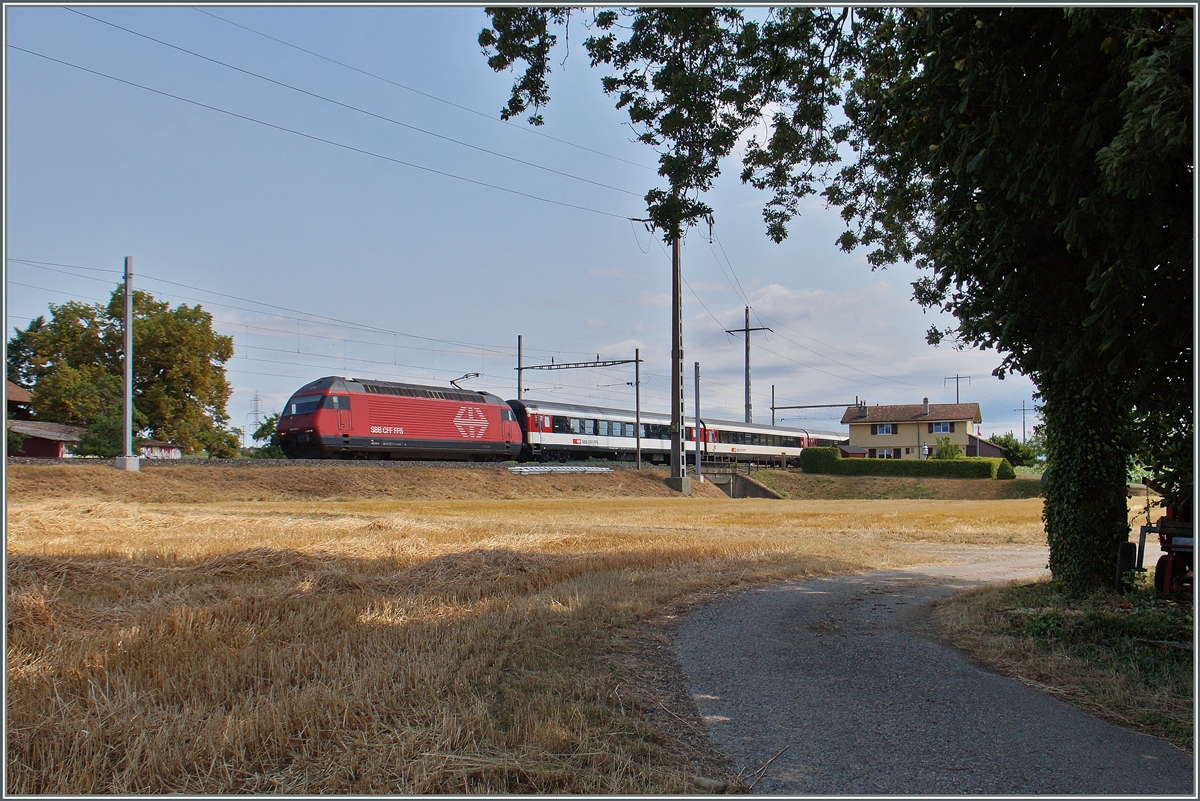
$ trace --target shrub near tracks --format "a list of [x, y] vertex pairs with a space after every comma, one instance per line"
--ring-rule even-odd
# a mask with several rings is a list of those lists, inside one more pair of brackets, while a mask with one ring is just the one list
[[[1039, 501], [993, 503], [732, 501], [724, 498], [614, 497], [626, 475], [608, 475], [608, 497], [398, 501], [381, 493], [368, 500], [329, 501], [315, 486], [305, 500], [222, 500], [224, 489], [254, 496], [253, 471], [237, 468], [242, 484], [153, 487], [155, 470], [132, 476], [150, 480], [145, 501], [118, 500], [113, 484], [89, 491], [28, 475], [9, 483], [7, 583], [7, 793], [449, 793], [468, 792], [677, 793], [695, 790], [694, 776], [733, 780], [706, 745], [686, 692], [675, 692], [665, 635], [653, 623], [701, 593], [807, 575], [930, 560], [920, 543], [1040, 542]], [[430, 483], [469, 471], [432, 471]], [[404, 491], [436, 494], [437, 483]], [[110, 468], [115, 483], [132, 477]]]

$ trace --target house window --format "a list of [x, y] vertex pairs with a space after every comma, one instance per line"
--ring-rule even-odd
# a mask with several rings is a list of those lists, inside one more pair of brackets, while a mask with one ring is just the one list
[[953, 431], [951, 422], [936, 422], [931, 424], [930, 433], [950, 433]]
[[884, 424], [872, 424], [871, 429], [871, 435], [893, 435], [897, 433], [895, 424], [889, 423]]

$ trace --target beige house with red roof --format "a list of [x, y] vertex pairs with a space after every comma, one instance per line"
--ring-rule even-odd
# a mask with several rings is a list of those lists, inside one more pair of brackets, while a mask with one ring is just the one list
[[974, 425], [982, 422], [978, 403], [930, 404], [926, 398], [922, 404], [868, 406], [864, 403], [846, 409], [841, 422], [849, 426], [849, 444], [867, 450], [867, 458], [887, 458], [918, 459], [925, 458], [936, 449], [938, 438], [950, 437], [951, 442], [961, 445], [965, 456], [994, 455], [989, 452], [980, 453], [985, 447], [974, 434]]

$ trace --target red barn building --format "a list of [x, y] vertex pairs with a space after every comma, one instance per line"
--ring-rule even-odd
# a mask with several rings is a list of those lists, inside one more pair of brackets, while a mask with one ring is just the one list
[[72, 455], [71, 446], [79, 440], [79, 436], [85, 429], [81, 427], [62, 424], [27, 420], [7, 420], [7, 429], [25, 437], [20, 448], [8, 452], [8, 456], [35, 458], [64, 458]]

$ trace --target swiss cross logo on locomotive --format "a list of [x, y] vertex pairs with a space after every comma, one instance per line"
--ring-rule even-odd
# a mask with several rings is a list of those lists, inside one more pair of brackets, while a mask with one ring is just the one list
[[483, 438], [489, 424], [482, 409], [476, 406], [461, 406], [453, 419], [453, 423], [463, 438]]

